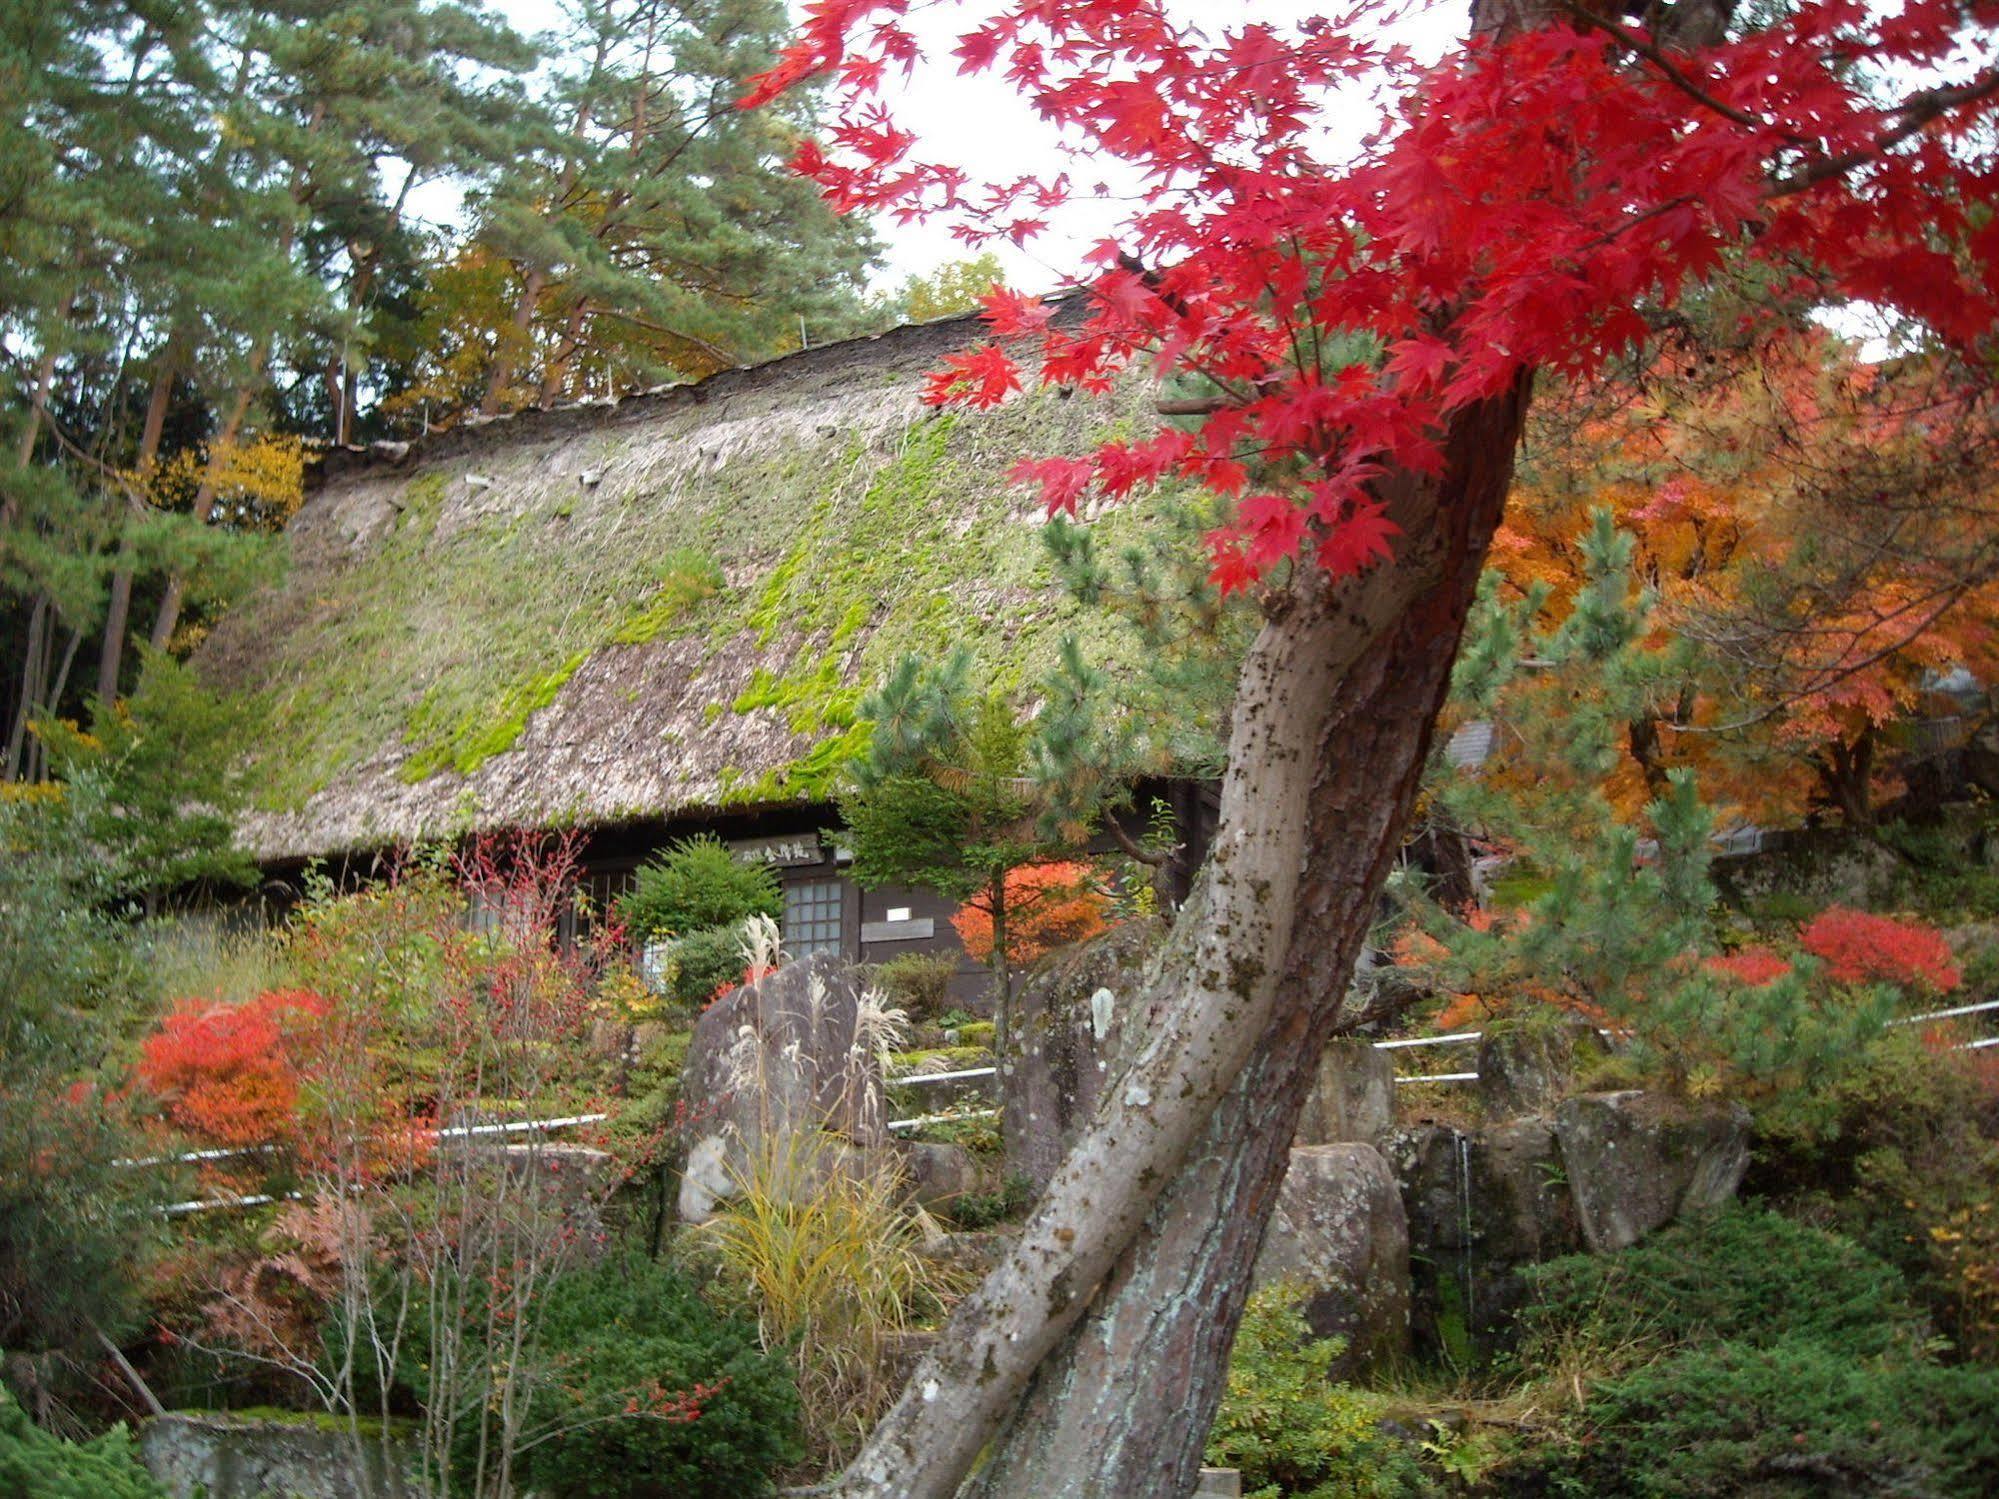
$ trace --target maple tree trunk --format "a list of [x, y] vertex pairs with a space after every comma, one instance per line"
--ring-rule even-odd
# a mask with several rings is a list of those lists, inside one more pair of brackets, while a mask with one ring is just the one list
[[1203, 884], [1126, 1013], [1153, 1016], [1126, 1071], [1105, 1091], [1097, 1115], [1057, 1172], [1007, 1258], [961, 1303], [948, 1328], [835, 1488], [840, 1494], [939, 1499], [956, 1493], [982, 1450], [994, 1445], [977, 1487], [981, 1496], [1179, 1494], [1191, 1487], [1245, 1294], [1312, 1069], [1339, 1020], [1353, 964], [1398, 847], [1486, 548], [1502, 507], [1526, 404], [1525, 379], [1510, 396], [1467, 410], [1452, 422], [1440, 479], [1394, 476], [1375, 487], [1406, 536], [1395, 562], [1334, 585], [1308, 567], [1273, 606], [1242, 667], [1215, 846]]

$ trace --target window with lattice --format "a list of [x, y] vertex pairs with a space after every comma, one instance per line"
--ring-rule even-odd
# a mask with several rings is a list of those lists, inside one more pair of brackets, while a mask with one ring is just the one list
[[782, 927], [783, 947], [789, 958], [800, 959], [818, 951], [841, 951], [845, 886], [840, 879], [795, 881], [785, 886]]

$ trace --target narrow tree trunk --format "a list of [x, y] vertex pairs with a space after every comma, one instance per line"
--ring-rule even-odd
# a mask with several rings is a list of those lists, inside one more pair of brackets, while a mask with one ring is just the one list
[[584, 326], [590, 303], [588, 297], [580, 297], [569, 313], [562, 337], [545, 370], [539, 393], [539, 405], [544, 409], [552, 408], [563, 392], [569, 363], [581, 346]]
[[23, 754], [28, 723], [38, 710], [41, 696], [41, 663], [45, 654], [45, 637], [49, 627], [50, 600], [47, 594], [40, 594], [31, 609], [26, 645], [22, 659], [22, 676], [16, 709], [10, 729], [7, 743], [4, 779], [11, 781], [23, 778]]
[[518, 350], [526, 347], [533, 321], [545, 284], [545, 272], [537, 266], [527, 273], [511, 324], [512, 339], [503, 339], [496, 353], [479, 410], [483, 415], [494, 415], [500, 411], [518, 360]]
[[[35, 682], [41, 711], [45, 711], [57, 701], [61, 685], [53, 693], [49, 686], [53, 660], [56, 617], [51, 600], [51, 611], [47, 618], [35, 666]], [[47, 778], [47, 759], [46, 742], [36, 734], [26, 743], [26, 781], [39, 782]]]
[[[128, 539], [120, 543], [119, 560], [112, 576], [97, 683], [96, 697], [107, 705], [116, 699], [121, 670], [125, 635], [129, 622], [133, 573], [133, 550]], [[157, 458], [183, 340], [177, 332], [162, 352], [161, 365], [150, 392], [135, 467], [142, 483], [146, 481]], [[144, 506], [135, 491], [127, 489], [128, 506], [142, 515]]]
[[1511, 395], [1459, 414], [1446, 436], [1446, 472], [1436, 480], [1402, 476], [1374, 486], [1407, 540], [1396, 562], [1335, 586], [1307, 568], [1274, 606], [1243, 664], [1209, 875], [1131, 1009], [1158, 1017], [1043, 1196], [1010, 1254], [959, 1307], [949, 1327], [839, 1483], [841, 1494], [940, 1499], [953, 1494], [994, 1436], [989, 1496], [1184, 1493], [1211, 1418], [1244, 1288], [1280, 1180], [1307, 1073], [1334, 1024], [1381, 883], [1393, 862], [1481, 562], [1504, 499], [1526, 403], [1525, 377]]
[[[234, 445], [237, 441], [253, 395], [253, 386], [246, 384], [237, 388], [230, 410], [210, 451], [192, 506], [192, 516], [197, 524], [206, 525], [213, 511], [216, 494], [216, 473], [217, 453]], [[150, 635], [150, 642], [157, 649], [165, 649], [177, 625], [185, 597], [185, 579], [177, 573], [170, 576]], [[262, 371], [263, 357], [260, 352], [253, 364], [253, 378]]]
[[1004, 1074], [1012, 1025], [1012, 978], [1008, 947], [1009, 938], [1005, 870], [996, 872], [992, 885], [993, 951], [992, 961], [995, 983], [995, 1001], [994, 1056], [999, 1060]]

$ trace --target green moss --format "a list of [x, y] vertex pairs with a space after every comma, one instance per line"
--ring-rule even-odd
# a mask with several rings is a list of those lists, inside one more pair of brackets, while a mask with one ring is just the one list
[[786, 712], [789, 727], [795, 734], [814, 735], [827, 728], [848, 729], [855, 723], [862, 690], [845, 685], [839, 660], [829, 653], [808, 666], [779, 677], [762, 665], [754, 669], [750, 683], [730, 705], [738, 715], [766, 708]]
[[660, 584], [649, 602], [612, 631], [611, 642], [627, 645], [647, 643], [683, 619], [696, 605], [714, 595], [723, 585], [722, 571], [711, 555], [691, 549], [676, 549], [660, 562]]
[[[797, 743], [790, 761], [767, 774], [723, 777], [734, 802], [826, 795], [865, 740], [859, 700], [903, 654], [963, 643], [1008, 687], [1033, 683], [1052, 663], [1063, 632], [1076, 632], [1093, 658], [1114, 664], [1136, 648], [1122, 626], [1053, 592], [1038, 535], [1002, 475], [1015, 455], [1082, 450], [1113, 421], [1145, 417], [1146, 394], [1137, 388], [1107, 405], [1038, 394], [990, 414], [931, 416], [869, 440], [846, 432], [742, 454], [721, 465], [663, 469], [655, 485], [618, 500], [548, 485], [535, 448], [496, 447], [476, 461], [504, 492], [530, 496], [497, 517], [465, 503], [461, 468], [426, 470], [405, 481], [395, 523], [333, 564], [296, 569], [288, 584], [248, 604], [226, 626], [258, 642], [239, 654], [262, 718], [256, 778], [263, 806], [289, 810], [378, 757], [384, 744], [408, 744], [404, 780], [471, 770], [517, 743], [529, 716], [550, 701], [589, 654], [698, 633], [717, 676], [746, 649], [761, 655], [751, 679], [689, 683], [689, 714], [712, 726], [729, 711], [779, 713]], [[1104, 519], [1102, 545], [1114, 549], [1145, 521], [1143, 501]], [[627, 439], [608, 433], [586, 461], [609, 461]]]
[[904, 1052], [891, 1053], [888, 1058], [888, 1081], [892, 1086], [898, 1077], [959, 1070], [991, 1065], [994, 1057], [986, 1046], [961, 1045]]
[[386, 1432], [396, 1435], [412, 1433], [417, 1423], [407, 1418], [362, 1416], [352, 1417], [321, 1411], [299, 1411], [266, 1405], [235, 1409], [199, 1410], [179, 1410], [174, 1414], [239, 1424], [277, 1425], [341, 1434], [357, 1431], [365, 1439], [378, 1440]]
[[550, 704], [574, 672], [587, 658], [588, 652], [577, 652], [555, 669], [507, 688], [489, 712], [473, 712], [446, 723], [427, 698], [419, 704], [404, 738], [416, 748], [398, 772], [405, 781], [416, 783], [448, 767], [468, 776], [490, 757], [510, 749], [524, 730], [529, 716]]
[[720, 778], [723, 806], [767, 804], [788, 801], [831, 801], [847, 766], [868, 748], [873, 732], [872, 721], [862, 719], [843, 732], [821, 740], [793, 762], [746, 781], [732, 768], [725, 768]]

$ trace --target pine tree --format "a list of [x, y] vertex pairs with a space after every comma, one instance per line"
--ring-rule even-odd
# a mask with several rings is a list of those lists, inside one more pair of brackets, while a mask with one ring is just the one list
[[504, 264], [506, 319], [495, 323], [492, 301], [454, 309], [484, 316], [485, 371], [477, 405], [487, 412], [585, 394], [613, 394], [676, 377], [694, 377], [765, 355], [841, 336], [860, 316], [861, 275], [873, 252], [869, 234], [833, 214], [808, 184], [780, 170], [798, 140], [805, 104], [743, 111], [735, 104], [745, 78], [770, 61], [787, 22], [775, 0], [574, 0], [562, 52], [580, 61], [563, 70], [551, 98], [559, 125], [485, 197], [467, 271]]
[[1013, 976], [1009, 955], [1009, 874], [1075, 849], [1081, 837], [1065, 838], [1046, 822], [1049, 796], [1029, 773], [1034, 753], [1033, 733], [1001, 692], [972, 685], [972, 658], [961, 650], [933, 668], [913, 656], [902, 659], [861, 711], [875, 725], [868, 751], [854, 764], [851, 783], [840, 799], [841, 840], [853, 849], [852, 877], [865, 887], [914, 884], [977, 907], [991, 922], [997, 1048], [1004, 1056], [1011, 1025]]
[[[1584, 582], [1560, 622], [1534, 628], [1547, 596], [1537, 587], [1516, 603], [1502, 602], [1491, 582], [1484, 591], [1453, 684], [1459, 710], [1489, 714], [1496, 726], [1494, 758], [1481, 767], [1455, 768], [1439, 753], [1430, 766], [1431, 797], [1442, 815], [1509, 855], [1513, 895], [1469, 921], [1429, 900], [1418, 883], [1405, 877], [1396, 888], [1440, 950], [1432, 977], [1492, 1017], [1533, 1020], [1565, 1012], [1617, 1033], [1638, 1063], [1678, 1088], [1754, 1093], [1816, 1086], [1881, 1032], [1895, 999], [1887, 990], [1833, 991], [1808, 962], [1757, 983], [1722, 962], [1712, 876], [1715, 819], [1686, 766], [1665, 773], [1660, 792], [1632, 817], [1620, 782], [1631, 771], [1623, 740], [1662, 695], [1674, 694], [1690, 663], [1684, 642], [1655, 638], [1650, 626], [1654, 596], [1634, 572], [1634, 539], [1599, 511], [1581, 542]], [[1447, 1015], [1452, 1025], [1475, 1014], [1463, 1000]]]

